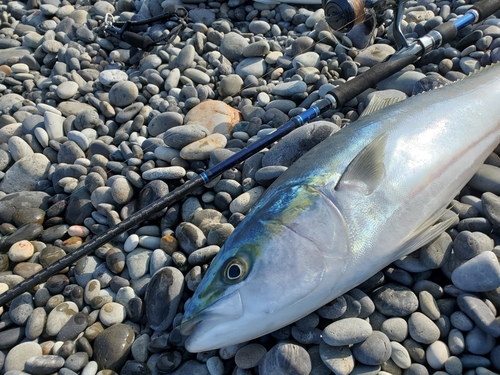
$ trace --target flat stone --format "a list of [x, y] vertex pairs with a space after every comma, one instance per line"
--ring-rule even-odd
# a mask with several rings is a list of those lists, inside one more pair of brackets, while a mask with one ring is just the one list
[[372, 328], [368, 322], [362, 319], [356, 318], [345, 318], [330, 324], [323, 330], [322, 336], [324, 341], [331, 346], [340, 346], [356, 344], [365, 340], [372, 334]]
[[47, 176], [50, 163], [49, 159], [45, 155], [36, 153], [24, 157], [14, 163], [14, 165], [10, 167], [3, 178], [0, 182], [0, 190], [8, 194], [21, 191], [32, 191], [36, 189], [36, 186], [39, 181], [46, 178]]
[[21, 326], [25, 325], [28, 319], [33, 312], [34, 308], [33, 301], [31, 294], [27, 292], [25, 292], [12, 300], [9, 312], [9, 316], [13, 323]]
[[251, 343], [240, 348], [237, 352], [235, 356], [235, 362], [238, 367], [244, 369], [250, 369], [257, 366], [267, 352], [266, 348], [262, 345], [257, 343]]
[[184, 123], [187, 125], [201, 125], [207, 129], [210, 134], [216, 133], [225, 134], [231, 134], [233, 128], [242, 118], [241, 113], [225, 103], [220, 101], [212, 101], [208, 100], [201, 103], [189, 110], [184, 119]]
[[380, 43], [374, 44], [369, 46], [363, 50], [355, 57], [354, 61], [360, 63], [361, 66], [366, 66], [371, 67], [376, 64], [382, 61], [390, 55], [395, 54], [395, 50], [392, 46], [385, 44]]
[[191, 143], [181, 149], [180, 154], [181, 157], [186, 160], [204, 160], [209, 158], [211, 152], [215, 149], [220, 148], [224, 148], [227, 142], [227, 138], [221, 134], [212, 134], [207, 137], [201, 139], [197, 141]]
[[474, 295], [466, 293], [462, 293], [457, 298], [458, 305], [462, 311], [484, 331], [494, 337], [500, 337], [500, 323], [495, 317], [490, 308], [479, 298]]
[[31, 373], [34, 373], [42, 375], [47, 375], [53, 373], [57, 371], [64, 366], [65, 362], [64, 358], [57, 355], [40, 355], [28, 359], [25, 364], [25, 370]]

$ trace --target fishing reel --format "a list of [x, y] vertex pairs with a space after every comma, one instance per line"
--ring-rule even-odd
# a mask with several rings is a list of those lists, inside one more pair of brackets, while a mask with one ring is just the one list
[[378, 26], [379, 22], [384, 12], [389, 9], [393, 9], [395, 14], [395, 24], [394, 35], [396, 42], [399, 47], [406, 47], [408, 44], [401, 30], [401, 22], [403, 18], [404, 7], [407, 0], [322, 0], [322, 4], [325, 14], [325, 19], [331, 28], [336, 31], [347, 32], [357, 25], [363, 22], [368, 21], [372, 22], [372, 26]]

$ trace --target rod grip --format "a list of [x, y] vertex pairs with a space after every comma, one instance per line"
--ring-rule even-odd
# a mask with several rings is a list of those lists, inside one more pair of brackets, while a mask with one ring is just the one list
[[496, 0], [481, 0], [473, 5], [472, 9], [476, 10], [479, 14], [479, 18], [478, 22], [482, 21], [486, 18], [500, 10], [500, 1]]
[[121, 35], [121, 39], [129, 44], [134, 47], [139, 48], [147, 52], [149, 52], [154, 48], [155, 42], [151, 39], [147, 37], [143, 37], [142, 35], [132, 32], [128, 31], [124, 31]]
[[376, 86], [376, 84], [402, 69], [408, 65], [417, 61], [419, 57], [410, 53], [409, 55], [401, 56], [376, 64], [367, 71], [339, 86], [330, 91], [330, 94], [335, 97], [337, 104], [337, 109], [343, 106], [349, 101], [367, 89]]

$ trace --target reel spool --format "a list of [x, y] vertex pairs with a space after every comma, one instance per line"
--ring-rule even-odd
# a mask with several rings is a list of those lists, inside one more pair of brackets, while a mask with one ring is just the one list
[[333, 30], [345, 32], [349, 31], [351, 28], [365, 20], [365, 0], [323, 0], [322, 3], [325, 14], [325, 18], [329, 25]]
[[408, 0], [322, 0], [322, 4], [325, 14], [325, 18], [331, 28], [336, 31], [347, 32], [359, 23], [372, 19], [375, 25], [377, 22], [376, 18], [384, 13], [388, 9], [395, 9], [395, 13], [402, 17], [404, 4]]

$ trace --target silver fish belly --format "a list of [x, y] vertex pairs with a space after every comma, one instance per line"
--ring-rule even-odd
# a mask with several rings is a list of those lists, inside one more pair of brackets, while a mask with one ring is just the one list
[[496, 64], [459, 82], [411, 98], [364, 117], [328, 138], [301, 158], [271, 186], [242, 224], [238, 226], [214, 260], [186, 308], [182, 328], [184, 334], [192, 333], [185, 344], [189, 351], [203, 351], [246, 341], [278, 329], [297, 320], [359, 284], [389, 264], [428, 243], [449, 227], [451, 220], [438, 222], [448, 205], [500, 142], [500, 64]]

